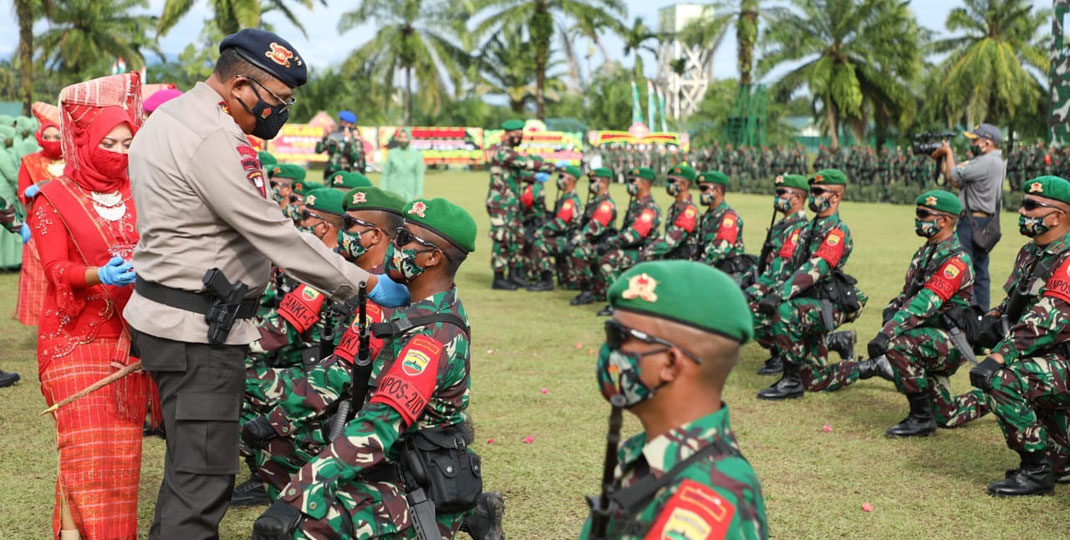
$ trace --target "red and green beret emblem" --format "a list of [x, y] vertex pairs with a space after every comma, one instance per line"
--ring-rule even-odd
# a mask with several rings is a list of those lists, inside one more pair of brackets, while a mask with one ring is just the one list
[[628, 287], [622, 294], [622, 298], [630, 300], [637, 298], [647, 302], [653, 303], [657, 301], [658, 297], [655, 292], [658, 282], [646, 273], [630, 277], [628, 283]]
[[422, 218], [426, 218], [425, 214], [427, 207], [425, 203], [420, 201], [413, 204], [413, 205], [407, 213], [410, 214], [414, 214]]

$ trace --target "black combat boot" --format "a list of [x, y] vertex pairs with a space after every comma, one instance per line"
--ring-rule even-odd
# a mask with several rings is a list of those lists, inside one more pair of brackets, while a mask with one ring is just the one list
[[525, 278], [523, 271], [519, 270], [515, 270], [510, 273], [507, 279], [518, 287], [526, 287], [533, 284]]
[[767, 389], [760, 391], [757, 395], [757, 399], [770, 400], [781, 400], [802, 397], [806, 391], [801, 380], [800, 367], [785, 362], [783, 365], [783, 374], [781, 378]]
[[607, 304], [605, 307], [598, 311], [596, 315], [599, 316], [611, 316], [613, 312], [613, 310], [611, 306]]
[[525, 288], [530, 292], [535, 292], [554, 291], [554, 279], [552, 273], [548, 272], [543, 272], [538, 282], [529, 285]]
[[0, 369], [0, 388], [11, 386], [21, 379], [18, 373], [11, 372], [5, 372]]
[[1038, 495], [1045, 495], [1053, 493], [1055, 480], [1051, 465], [1044, 452], [1020, 452], [1021, 462], [1019, 469], [1008, 472], [1007, 476], [1001, 481], [988, 485], [988, 491], [989, 495], [1008, 497]]
[[502, 524], [505, 508], [504, 500], [499, 492], [482, 492], [479, 497], [476, 508], [464, 518], [460, 530], [470, 535], [473, 540], [504, 540], [505, 536], [503, 531]]
[[596, 295], [591, 291], [583, 287], [580, 294], [570, 300], [570, 305], [574, 306], [585, 305], [593, 303], [598, 299]]
[[756, 372], [760, 375], [775, 375], [783, 372], [783, 363], [782, 359], [774, 354], [772, 354], [769, 359], [767, 359], [762, 367]]
[[510, 280], [506, 279], [503, 272], [495, 272], [491, 288], [498, 290], [515, 290], [519, 287]]
[[249, 480], [235, 487], [230, 502], [230, 506], [241, 507], [268, 505], [271, 501], [258, 474], [259, 473], [253, 472]]
[[853, 330], [833, 332], [826, 336], [826, 344], [829, 350], [837, 353], [840, 357], [842, 361], [854, 361], [855, 357], [854, 347], [857, 341], [857, 333]]
[[856, 366], [859, 371], [859, 379], [864, 380], [877, 376], [888, 381], [894, 381], [894, 375], [890, 363], [884, 355], [875, 358], [864, 360], [857, 362]]
[[910, 410], [908, 416], [898, 424], [887, 429], [885, 434], [890, 437], [920, 437], [927, 436], [934, 432], [937, 427], [932, 408], [932, 402], [928, 394], [924, 393], [907, 394]]

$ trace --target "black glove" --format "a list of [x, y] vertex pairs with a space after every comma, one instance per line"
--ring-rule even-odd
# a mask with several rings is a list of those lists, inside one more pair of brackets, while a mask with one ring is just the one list
[[278, 500], [256, 519], [253, 531], [252, 540], [290, 540], [301, 516], [301, 512], [283, 500]]
[[782, 301], [778, 293], [769, 293], [758, 303], [757, 310], [761, 313], [770, 317], [774, 315]]
[[266, 416], [260, 416], [248, 422], [243, 426], [242, 433], [242, 439], [250, 448], [259, 449], [264, 447], [268, 441], [277, 437], [277, 434]]
[[986, 392], [991, 390], [991, 386], [992, 380], [996, 372], [1004, 366], [990, 356], [985, 358], [982, 362], [972, 368], [969, 373], [971, 385]]
[[879, 333], [867, 344], [867, 349], [870, 359], [881, 357], [887, 353], [888, 344], [891, 338], [885, 334]]
[[985, 315], [982, 319], [980, 325], [980, 334], [977, 339], [978, 345], [984, 348], [990, 349], [1000, 342], [1004, 337], [1002, 317], [996, 317]]
[[887, 306], [882, 312], [882, 324], [887, 324], [888, 321], [891, 320], [894, 315], [898, 310], [891, 306]]

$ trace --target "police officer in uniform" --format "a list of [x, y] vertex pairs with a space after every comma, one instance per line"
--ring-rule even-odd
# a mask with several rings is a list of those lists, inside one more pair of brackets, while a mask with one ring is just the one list
[[213, 75], [151, 116], [132, 144], [129, 166], [134, 200], [141, 212], [138, 226], [141, 238], [133, 257], [139, 278], [123, 316], [135, 331], [134, 344], [140, 351], [143, 366], [154, 378], [160, 390], [167, 441], [163, 478], [149, 535], [151, 539], [215, 538], [238, 472], [238, 420], [245, 376], [243, 361], [250, 343], [258, 337], [253, 319], [260, 294], [269, 280], [272, 263], [333, 298], [344, 300], [357, 294], [359, 282], [366, 280], [376, 302], [394, 306], [408, 299], [406, 290], [387, 278], [368, 274], [329, 250], [316, 237], [298, 232], [271, 198], [256, 151], [249, 144], [247, 134], [271, 140], [286, 121], [294, 89], [307, 81], [305, 61], [287, 41], [270, 32], [248, 28], [224, 39]]

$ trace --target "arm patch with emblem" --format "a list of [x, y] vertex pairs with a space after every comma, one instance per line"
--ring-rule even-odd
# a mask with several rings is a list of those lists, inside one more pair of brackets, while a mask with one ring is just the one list
[[641, 237], [646, 237], [652, 229], [654, 221], [655, 214], [654, 210], [648, 208], [643, 210], [633, 225], [633, 228], [638, 232]]
[[716, 236], [715, 240], [721, 240], [726, 241], [731, 244], [733, 244], [737, 241], [739, 232], [738, 223], [738, 216], [733, 212], [727, 212], [722, 220]]
[[735, 506], [711, 488], [689, 479], [684, 479], [675, 493], [661, 510], [657, 520], [643, 540], [675, 539], [682, 540], [718, 540], [726, 537], [736, 511]]
[[608, 201], [603, 201], [599, 206], [592, 219], [601, 223], [604, 227], [609, 225], [609, 224], [612, 219], [613, 209], [612, 204]]
[[326, 297], [314, 289], [303, 284], [283, 298], [278, 309], [278, 315], [292, 325], [299, 334], [303, 334], [320, 320], [319, 314]]
[[1066, 302], [1070, 303], [1070, 257], [1066, 257], [1048, 279], [1042, 295], [1061, 299]]
[[[354, 361], [359, 350], [360, 333], [359, 320], [359, 314], [357, 314], [343, 334], [334, 352], [335, 355], [350, 363]], [[368, 300], [366, 311], [368, 325], [379, 323], [383, 321], [383, 309], [377, 304]], [[383, 340], [370, 333], [369, 340], [370, 358], [374, 359], [383, 346]]]
[[789, 259], [793, 257], [795, 249], [798, 243], [798, 239], [800, 235], [800, 229], [795, 229], [788, 238], [782, 245], [778, 253], [778, 257], [785, 259]]
[[556, 217], [567, 223], [571, 221], [574, 213], [575, 205], [571, 199], [564, 200], [560, 209]]
[[924, 287], [930, 290], [945, 302], [949, 300], [960, 288], [966, 268], [964, 261], [958, 257], [954, 257], [940, 267], [930, 278]]
[[527, 186], [520, 199], [524, 206], [530, 208], [533, 206], [534, 202], [533, 186]]
[[368, 403], [383, 403], [394, 409], [401, 415], [407, 426], [413, 424], [426, 407], [435, 388], [439, 363], [444, 347], [442, 343], [426, 335], [415, 335], [401, 351], [387, 372], [380, 378], [377, 391]]
[[845, 234], [842, 230], [837, 228], [830, 231], [816, 252], [816, 256], [825, 260], [831, 267], [835, 267], [840, 261], [843, 255]]
[[697, 211], [694, 206], [688, 205], [677, 217], [674, 223], [674, 225], [683, 229], [689, 233], [693, 232], [696, 225]]

